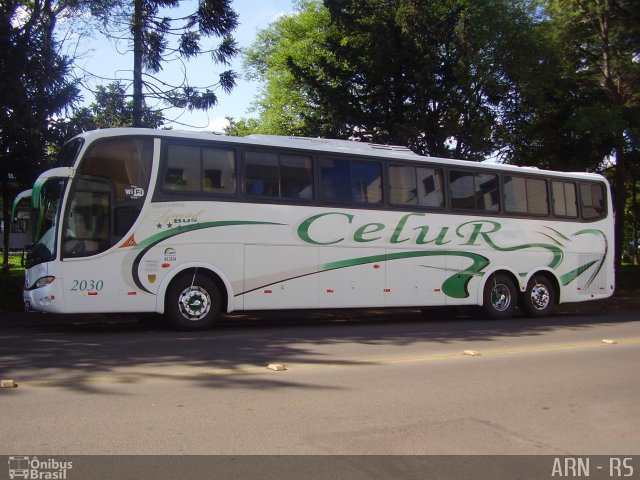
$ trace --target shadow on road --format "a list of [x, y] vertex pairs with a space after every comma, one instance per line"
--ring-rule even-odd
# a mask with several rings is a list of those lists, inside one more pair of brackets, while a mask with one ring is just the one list
[[[51, 316], [27, 317], [22, 323], [5, 313], [0, 320], [0, 374], [1, 378], [14, 377], [24, 382], [47, 382], [48, 377], [57, 378], [52, 384], [89, 393], [100, 390], [92, 380], [99, 376], [114, 376], [112, 383], [136, 382], [143, 378], [178, 378], [198, 382], [204, 387], [221, 388], [234, 386], [256, 389], [295, 387], [300, 388], [326, 388], [247, 373], [241, 369], [247, 366], [263, 367], [272, 362], [344, 365], [368, 363], [341, 358], [339, 346], [348, 344], [404, 346], [414, 344], [424, 344], [424, 351], [428, 352], [430, 345], [466, 340], [498, 341], [510, 337], [536, 336], [560, 328], [582, 330], [609, 323], [616, 324], [636, 320], [634, 313], [610, 313], [605, 309], [592, 315], [567, 312], [544, 319], [517, 318], [501, 321], [482, 319], [476, 309], [462, 310], [433, 309], [425, 311], [402, 309], [398, 310], [377, 310], [301, 312], [274, 312], [258, 314], [236, 314], [227, 316], [221, 324], [208, 331], [189, 333], [173, 331], [160, 324], [153, 325], [129, 316]], [[320, 353], [318, 346], [333, 346], [332, 353]]]

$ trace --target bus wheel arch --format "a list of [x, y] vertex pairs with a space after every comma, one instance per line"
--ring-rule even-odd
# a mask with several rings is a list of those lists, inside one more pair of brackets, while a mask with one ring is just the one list
[[178, 328], [184, 330], [195, 330], [209, 327], [218, 320], [221, 314], [229, 310], [229, 295], [227, 286], [221, 277], [211, 270], [204, 267], [189, 267], [178, 272], [166, 283], [164, 291], [159, 297], [157, 301], [162, 302], [163, 312], [168, 319]]
[[542, 270], [534, 273], [528, 279], [525, 291], [520, 296], [519, 305], [524, 314], [531, 317], [543, 317], [549, 314], [552, 308], [559, 303], [559, 298], [560, 286], [556, 277], [550, 272]]
[[518, 304], [520, 288], [520, 284], [515, 274], [509, 270], [505, 269], [497, 269], [486, 276], [486, 279], [481, 289], [482, 297], [482, 307], [484, 311], [490, 318], [497, 319], [506, 319], [512, 316]]

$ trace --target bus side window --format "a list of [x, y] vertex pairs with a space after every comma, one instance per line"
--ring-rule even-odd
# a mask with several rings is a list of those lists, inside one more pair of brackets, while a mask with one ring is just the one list
[[561, 217], [569, 217], [574, 218], [578, 216], [577, 207], [577, 200], [576, 187], [573, 182], [556, 181], [552, 181], [553, 211], [554, 215]]
[[234, 194], [236, 191], [236, 169], [235, 154], [233, 150], [226, 150], [215, 148], [202, 148], [203, 190], [205, 192], [225, 194]]
[[179, 145], [169, 145], [167, 149], [167, 162], [163, 184], [163, 188], [171, 190], [175, 190], [191, 192], [200, 192], [200, 150], [198, 147]]
[[346, 203], [350, 203], [352, 199], [351, 195], [351, 168], [350, 161], [339, 159], [322, 159], [321, 166], [321, 181], [323, 198], [328, 201]]
[[600, 184], [581, 183], [580, 186], [580, 200], [583, 219], [591, 220], [603, 217], [606, 210], [604, 200], [604, 187]]
[[294, 155], [280, 155], [280, 171], [281, 193], [283, 198], [306, 200], [311, 200], [313, 196], [313, 181], [312, 160], [310, 156]]
[[414, 166], [389, 166], [389, 191], [390, 203], [396, 205], [418, 205], [418, 200], [416, 170]]
[[390, 203], [398, 205], [417, 205], [434, 208], [442, 208], [444, 204], [443, 181], [443, 175], [442, 170], [438, 168], [417, 167], [411, 166], [389, 166], [389, 183]]
[[417, 167], [417, 178], [418, 182], [417, 197], [419, 205], [422, 206], [436, 208], [444, 208], [444, 178], [442, 170], [438, 168], [427, 168]]
[[498, 178], [496, 174], [488, 173], [476, 173], [450, 170], [449, 175], [449, 189], [451, 200], [451, 206], [454, 208], [483, 211], [492, 211], [497, 212], [499, 209], [499, 197]]
[[278, 155], [269, 153], [259, 152], [247, 152], [245, 155], [245, 189], [248, 195], [254, 196], [273, 197], [279, 197], [280, 193], [279, 176], [279, 164]]
[[516, 176], [504, 176], [504, 182], [503, 182], [505, 202], [505, 211], [508, 213], [540, 215], [548, 215], [548, 199], [546, 181], [542, 179], [538, 179]]
[[378, 204], [382, 202], [382, 194], [381, 169], [379, 164], [373, 162], [357, 161], [352, 161], [353, 195], [353, 200], [355, 203], [368, 204]]

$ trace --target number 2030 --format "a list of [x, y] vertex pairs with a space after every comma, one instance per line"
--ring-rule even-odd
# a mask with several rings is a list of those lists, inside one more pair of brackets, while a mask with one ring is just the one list
[[73, 280], [71, 291], [101, 291], [105, 283], [101, 280]]

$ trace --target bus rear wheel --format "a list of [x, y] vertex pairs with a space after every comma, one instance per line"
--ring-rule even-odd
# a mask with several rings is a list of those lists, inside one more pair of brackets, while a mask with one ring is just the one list
[[220, 317], [222, 297], [218, 287], [211, 279], [204, 275], [191, 273], [186, 273], [177, 278], [170, 286], [167, 293], [165, 310], [168, 318], [177, 329], [184, 330], [195, 330], [208, 328]]
[[524, 293], [521, 300], [521, 308], [528, 316], [535, 317], [543, 317], [548, 315], [555, 303], [555, 289], [552, 283], [547, 277], [542, 275], [536, 276], [534, 275], [530, 280]]
[[505, 274], [498, 273], [491, 276], [487, 281], [484, 288], [483, 299], [483, 308], [485, 312], [490, 318], [497, 319], [505, 319], [511, 317], [516, 307], [517, 293], [513, 281]]

